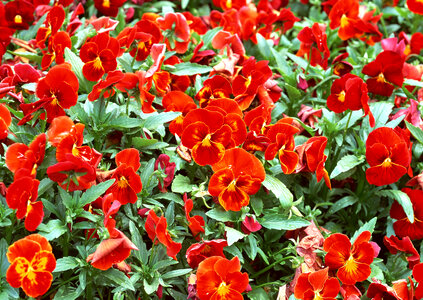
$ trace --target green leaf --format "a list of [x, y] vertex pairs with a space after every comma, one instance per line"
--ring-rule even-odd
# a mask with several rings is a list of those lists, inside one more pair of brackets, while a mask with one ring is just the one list
[[301, 93], [299, 89], [287, 83], [284, 85], [289, 97], [291, 101], [295, 102], [299, 100], [301, 97]]
[[54, 183], [54, 181], [53, 181], [48, 178], [45, 178], [40, 181], [38, 189], [38, 197], [40, 197], [46, 191], [52, 187]]
[[228, 246], [232, 246], [231, 245], [247, 236], [247, 235], [231, 227], [229, 227], [225, 226], [226, 235], [228, 244]]
[[418, 127], [417, 127], [406, 121], [407, 122], [405, 122], [408, 129], [415, 138], [423, 145], [423, 130]]
[[253, 234], [249, 234], [247, 238], [248, 242], [249, 242], [250, 250], [251, 251], [247, 252], [248, 256], [252, 259], [250, 260], [254, 260], [256, 257], [258, 249], [257, 240], [255, 239]]
[[151, 294], [157, 291], [159, 284], [159, 279], [156, 277], [155, 276], [150, 284], [146, 279], [143, 280], [143, 284], [145, 292], [150, 295]]
[[116, 181], [113, 179], [106, 181], [98, 184], [90, 188], [82, 195], [77, 204], [77, 207], [80, 208], [94, 201], [107, 191], [113, 184]]
[[386, 124], [392, 111], [392, 109], [394, 105], [393, 103], [385, 102], [375, 102], [370, 104], [370, 109], [375, 119], [376, 128], [383, 126]]
[[139, 260], [142, 264], [147, 264], [148, 257], [148, 253], [146, 247], [146, 246], [140, 234], [138, 229], [134, 223], [135, 222], [129, 221], [129, 228], [131, 235], [131, 240], [135, 245], [138, 249], [138, 251], [134, 251], [133, 253]]
[[68, 256], [69, 257], [64, 257], [57, 260], [56, 263], [56, 267], [53, 272], [61, 272], [74, 269], [79, 266], [78, 260], [74, 257]]
[[282, 182], [278, 179], [277, 178], [267, 174], [265, 179], [262, 183], [264, 187], [271, 191], [275, 194], [276, 198], [278, 198], [282, 207], [288, 209], [292, 206], [293, 200], [293, 196], [292, 194]]
[[214, 69], [212, 67], [198, 64], [194, 63], [184, 62], [186, 63], [180, 63], [175, 65], [174, 68], [173, 68], [168, 71], [172, 74], [180, 76], [186, 75], [190, 76], [198, 74], [202, 74], [209, 73]]
[[176, 193], [180, 193], [182, 194], [187, 192], [191, 192], [193, 190], [193, 186], [195, 186], [190, 183], [190, 179], [187, 177], [179, 174], [175, 176], [171, 186], [172, 192]]
[[112, 120], [109, 124], [108, 122], [109, 127], [118, 128], [139, 128], [143, 126], [144, 122], [144, 120], [135, 118], [130, 118], [125, 116], [121, 116], [117, 118]]
[[94, 87], [94, 82], [89, 82], [84, 76], [82, 72], [82, 67], [83, 69], [84, 64], [81, 59], [68, 48], [65, 48], [65, 61], [70, 63], [72, 65], [72, 69], [78, 79], [80, 87], [80, 90], [86, 93], [87, 93], [91, 92], [93, 85]]
[[268, 300], [270, 299], [268, 294], [267, 294], [263, 288], [256, 288], [251, 291], [247, 293], [248, 298], [252, 300]]
[[287, 52], [286, 55], [287, 56], [292, 60], [299, 66], [304, 69], [307, 69], [308, 63], [306, 60], [300, 57], [293, 54]]
[[187, 274], [191, 272], [193, 270], [190, 268], [186, 268], [184, 269], [179, 269], [170, 271], [166, 273], [161, 276], [162, 279], [168, 279], [178, 277], [180, 277]]
[[207, 31], [207, 32], [202, 38], [202, 39], [204, 43], [203, 48], [202, 46], [201, 50], [210, 49], [211, 47], [211, 43], [216, 34], [222, 30], [222, 27], [217, 27], [212, 29]]
[[156, 114], [150, 116], [145, 120], [144, 127], [148, 129], [153, 131], [157, 129], [157, 128], [165, 123], [172, 121], [180, 115], [181, 115], [181, 112], [164, 112]]
[[346, 196], [335, 202], [330, 208], [327, 214], [330, 215], [331, 215], [344, 208], [350, 206], [354, 204], [358, 201], [358, 198], [354, 196], [348, 195], [350, 196]]
[[7, 51], [13, 55], [29, 59], [31, 61], [35, 62], [39, 64], [41, 64], [42, 59], [43, 58], [35, 53], [29, 52], [17, 52]]
[[[272, 47], [271, 49], [272, 53], [277, 65], [278, 71], [282, 73], [280, 74], [284, 77], [285, 81], [287, 81], [286, 78], [287, 77], [291, 78], [292, 74], [292, 70], [289, 66], [285, 58], [285, 53], [280, 53]], [[293, 84], [292, 82], [289, 83]]]
[[55, 219], [56, 220], [51, 220], [46, 224], [40, 224], [37, 229], [41, 235], [45, 237], [46, 239], [50, 241], [59, 237], [68, 231], [67, 225], [62, 222], [62, 221]]
[[266, 213], [262, 219], [261, 219], [259, 223], [264, 227], [268, 229], [285, 230], [293, 230], [304, 227], [310, 225], [310, 222], [306, 220], [296, 216], [292, 216], [291, 218], [286, 217], [288, 216], [277, 214], [272, 214], [266, 215]]
[[122, 272], [117, 270], [118, 269], [107, 269], [109, 270], [103, 272], [102, 275], [114, 282], [116, 285], [121, 286], [128, 290], [135, 291], [135, 289], [132, 283], [128, 277]]
[[186, 9], [186, 8], [188, 5], [190, 0], [181, 0], [181, 7], [182, 9]]
[[6, 275], [7, 270], [10, 265], [7, 258], [6, 254], [8, 250], [8, 245], [5, 239], [4, 238], [0, 240], [0, 278]]
[[132, 140], [132, 146], [138, 149], [143, 150], [151, 149], [151, 150], [155, 149], [159, 149], [167, 147], [169, 144], [164, 142], [160, 142], [159, 140], [153, 138], [151, 139], [136, 137], [135, 136]]
[[359, 230], [356, 231], [351, 239], [351, 243], [353, 244], [356, 239], [361, 233], [365, 231], [370, 231], [368, 232], [373, 233], [377, 221], [377, 217], [375, 217], [370, 220], [370, 221], [366, 223], [362, 226], [361, 226]]
[[364, 157], [360, 158], [359, 158], [354, 155], [349, 155], [342, 157], [338, 162], [335, 168], [332, 172], [330, 176], [331, 180], [337, 176], [342, 173], [346, 172], [352, 169], [356, 166], [364, 162]]
[[206, 212], [206, 215], [211, 218], [218, 221], [223, 222], [230, 222], [230, 221], [234, 222], [238, 220], [239, 219], [239, 215], [237, 212], [231, 211], [226, 211], [223, 209], [219, 207], [218, 208], [214, 208]]
[[269, 60], [270, 60], [271, 56], [272, 56], [271, 47], [266, 39], [260, 34], [256, 34], [257, 40], [257, 46], [264, 59]]
[[414, 222], [414, 215], [413, 206], [409, 197], [407, 194], [399, 190], [382, 190], [375, 193], [380, 196], [388, 197], [397, 201], [402, 207], [404, 211], [407, 216], [408, 220], [412, 223]]

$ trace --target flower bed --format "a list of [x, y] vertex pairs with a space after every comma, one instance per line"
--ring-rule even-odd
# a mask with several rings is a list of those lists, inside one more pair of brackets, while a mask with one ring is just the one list
[[2, 142], [0, 180], [0, 299], [31, 297], [42, 299], [327, 299], [423, 299], [423, 263], [419, 263], [423, 248], [423, 151], [422, 90], [423, 6], [420, 0], [373, 1], [191, 0], [174, 1], [114, 0], [17, 0], [0, 2], [0, 138]]

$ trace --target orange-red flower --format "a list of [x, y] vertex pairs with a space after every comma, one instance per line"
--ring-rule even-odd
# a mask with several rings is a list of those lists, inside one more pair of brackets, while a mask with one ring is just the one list
[[294, 135], [299, 132], [298, 128], [290, 124], [293, 120], [290, 118], [285, 118], [280, 120], [269, 128], [266, 133], [266, 137], [271, 141], [267, 148], [265, 152], [265, 160], [273, 160], [277, 154], [278, 156], [282, 170], [286, 174], [290, 174], [294, 172], [298, 163], [299, 159], [298, 154], [294, 150], [295, 146]]
[[235, 257], [231, 260], [218, 256], [214, 256], [207, 258], [199, 264], [197, 272], [197, 291], [199, 298], [203, 300], [216, 299], [222, 299], [241, 300], [243, 299], [242, 292], [244, 292], [248, 285], [249, 278], [247, 273], [241, 273], [240, 271], [241, 267], [240, 262], [238, 257]]
[[193, 109], [197, 108], [197, 106], [192, 98], [188, 95], [181, 91], [171, 91], [164, 96], [162, 100], [162, 104], [166, 111], [175, 111], [182, 112], [182, 114], [172, 121], [169, 125], [169, 130], [172, 134], [176, 134], [181, 137], [183, 129], [183, 120], [187, 113]]
[[404, 61], [398, 53], [391, 51], [387, 50], [382, 52], [377, 56], [375, 60], [364, 66], [361, 72], [371, 77], [366, 81], [369, 92], [380, 95], [389, 97], [392, 93], [396, 86], [401, 87], [404, 81], [404, 77], [402, 72]]
[[399, 203], [395, 201], [392, 205], [390, 212], [390, 217], [396, 220], [393, 225], [395, 232], [398, 237], [407, 237], [407, 236], [411, 239], [417, 239], [419, 240], [423, 238], [423, 201], [421, 201], [423, 194], [423, 190], [416, 190], [405, 188], [401, 190], [406, 193], [409, 197], [411, 201], [413, 207], [414, 215], [414, 222], [410, 223], [402, 207]]
[[64, 53], [66, 48], [72, 48], [72, 42], [70, 37], [68, 33], [63, 31], [60, 31], [53, 35], [49, 42], [48, 48], [48, 52], [44, 53], [41, 64], [42, 70], [46, 70], [55, 60], [57, 64], [61, 64], [65, 62], [64, 57]]
[[199, 263], [209, 257], [216, 256], [225, 257], [222, 249], [228, 245], [227, 241], [222, 239], [218, 239], [209, 241], [204, 240], [200, 243], [193, 244], [187, 249], [186, 254], [187, 261], [190, 267], [194, 269], [198, 267]]
[[326, 70], [330, 54], [327, 44], [327, 37], [325, 33], [325, 26], [318, 23], [314, 23], [312, 28], [308, 27], [303, 28], [298, 34], [298, 38], [301, 42], [299, 50], [296, 55], [299, 56], [304, 56], [311, 62], [309, 63], [313, 66], [319, 65]]
[[106, 270], [110, 268], [113, 264], [117, 264], [123, 261], [129, 257], [131, 250], [138, 250], [138, 248], [120, 231], [114, 228], [112, 229], [110, 238], [103, 240], [99, 245], [94, 253], [90, 254], [87, 258], [87, 262], [91, 262], [92, 266], [98, 269], [102, 270]]
[[333, 29], [340, 27], [338, 32], [338, 36], [343, 40], [347, 40], [347, 39], [360, 36], [363, 33], [356, 29], [356, 23], [361, 21], [358, 19], [359, 11], [359, 0], [346, 0], [344, 1], [337, 1], [334, 5], [330, 11], [329, 15], [330, 23], [330, 28]]
[[338, 281], [334, 276], [329, 278], [328, 274], [329, 268], [325, 268], [314, 272], [301, 274], [298, 278], [294, 291], [295, 298], [305, 300], [335, 300], [340, 290], [340, 285]]
[[411, 12], [418, 14], [423, 15], [423, 5], [422, 1], [416, 0], [406, 0], [407, 6]]
[[42, 222], [44, 215], [43, 208], [43, 204], [41, 201], [37, 201], [39, 181], [30, 177], [22, 177], [17, 179], [11, 184], [7, 190], [6, 199], [9, 208], [13, 209], [17, 209], [16, 214], [17, 219], [21, 219], [25, 218], [25, 228], [29, 231], [35, 231], [38, 226]]
[[10, 246], [6, 255], [11, 265], [9, 267], [6, 274], [6, 278], [8, 282], [12, 287], [17, 288], [21, 287], [27, 296], [35, 298], [46, 293], [50, 287], [53, 279], [52, 272], [56, 266], [56, 260], [52, 252], [52, 248], [47, 239], [38, 234], [33, 234], [17, 241]]
[[34, 7], [30, 1], [20, 0], [15, 0], [6, 3], [4, 7], [5, 9], [5, 17], [9, 27], [15, 29], [28, 29], [32, 23], [34, 19]]
[[43, 27], [40, 27], [37, 32], [36, 41], [38, 46], [42, 49], [46, 48], [45, 42], [49, 37], [55, 35], [59, 31], [63, 24], [65, 17], [66, 17], [66, 13], [62, 5], [57, 5], [50, 9], [48, 13]]
[[94, 5], [97, 10], [105, 16], [116, 17], [118, 13], [120, 7], [124, 4], [126, 0], [94, 0]]
[[46, 142], [46, 136], [44, 132], [35, 138], [30, 144], [29, 146], [21, 143], [15, 143], [10, 146], [7, 150], [5, 157], [6, 167], [15, 174], [15, 179], [21, 175], [30, 176], [35, 178], [36, 172], [38, 167], [42, 162], [44, 158]]
[[24, 124], [33, 118], [32, 114], [42, 108], [46, 111], [47, 117], [47, 122], [50, 124], [55, 117], [66, 115], [64, 109], [67, 109], [73, 106], [77, 103], [78, 95], [79, 83], [69, 64], [60, 64], [62, 65], [57, 65], [50, 69], [46, 76], [37, 83], [36, 95], [41, 99], [33, 103], [25, 103], [20, 105], [20, 107], [23, 111], [25, 115], [18, 124], [20, 125]]
[[325, 257], [325, 263], [331, 270], [337, 270], [336, 275], [343, 284], [349, 285], [353, 285], [357, 282], [363, 281], [367, 279], [371, 272], [370, 264], [373, 262], [375, 256], [375, 250], [369, 241], [371, 237], [371, 233], [368, 231], [363, 231], [357, 238], [352, 246], [350, 240], [346, 235], [337, 233], [333, 234], [326, 239], [323, 246], [324, 251], [328, 252]]
[[10, 112], [7, 107], [3, 104], [0, 104], [0, 140], [6, 138], [8, 134], [8, 129], [12, 121]]
[[155, 244], [162, 243], [167, 249], [167, 255], [171, 257], [176, 260], [176, 256], [182, 248], [182, 244], [173, 241], [167, 229], [167, 221], [165, 217], [158, 217], [154, 211], [150, 210], [148, 214], [147, 219], [145, 224], [145, 228], [149, 237]]
[[97, 81], [106, 73], [115, 70], [117, 66], [116, 58], [119, 52], [120, 46], [118, 41], [114, 38], [110, 37], [108, 32], [104, 32], [97, 35], [89, 40], [82, 46], [80, 50], [80, 54], [81, 60], [85, 63], [82, 70], [84, 75], [88, 80], [93, 81]]
[[265, 171], [261, 162], [255, 156], [240, 148], [234, 148], [226, 151], [221, 161], [212, 166], [214, 173], [210, 180], [208, 189], [210, 194], [218, 197], [219, 202], [225, 210], [239, 211], [243, 207], [249, 205], [249, 196], [257, 193], [261, 186], [261, 182], [265, 179]]
[[229, 145], [231, 141], [232, 130], [230, 126], [224, 123], [224, 116], [219, 112], [211, 111], [204, 109], [193, 109], [185, 117], [183, 121], [183, 131], [181, 141], [184, 146], [192, 150], [192, 157], [196, 163], [202, 166], [209, 164], [211, 165], [217, 163], [222, 159], [226, 149]]
[[416, 299], [422, 299], [423, 297], [423, 263], [420, 263], [413, 267], [413, 273], [412, 273], [415, 280], [417, 281], [418, 285], [415, 291], [415, 295]]
[[397, 252], [402, 252], [405, 254], [410, 254], [406, 256], [409, 263], [409, 268], [412, 269], [416, 264], [420, 262], [420, 256], [409, 237], [407, 236], [403, 237], [401, 240], [397, 237], [392, 235], [389, 239], [386, 235], [383, 241], [385, 245], [388, 249], [391, 254], [397, 254]]
[[[391, 299], [400, 300], [410, 300], [415, 299], [413, 296], [413, 286], [409, 291], [407, 281], [404, 279], [399, 280], [392, 283], [392, 287], [382, 283], [376, 279], [373, 279], [373, 282], [369, 286], [367, 292], [367, 297], [373, 300]], [[419, 299], [421, 298], [416, 298]]]
[[328, 188], [331, 188], [331, 185], [328, 173], [324, 166], [327, 156], [323, 153], [327, 143], [327, 138], [323, 136], [316, 136], [311, 138], [305, 143], [301, 145], [296, 147], [296, 150], [299, 154], [299, 163], [297, 166], [296, 172], [316, 172], [317, 183], [318, 183], [323, 177]]
[[129, 203], [135, 203], [137, 200], [137, 193], [140, 193], [142, 189], [142, 184], [140, 176], [136, 173], [140, 166], [140, 156], [139, 151], [133, 148], [129, 148], [121, 151], [116, 155], [115, 159], [117, 168], [114, 172], [111, 178], [116, 179], [115, 183], [108, 189], [107, 193], [112, 193], [116, 200], [117, 200], [123, 205]]
[[156, 21], [159, 25], [161, 30], [164, 31], [165, 41], [168, 49], [175, 51], [182, 54], [187, 51], [190, 40], [190, 31], [189, 26], [186, 19], [184, 15], [180, 13], [168, 13], [163, 17], [159, 17]]
[[400, 179], [406, 173], [411, 161], [411, 156], [407, 142], [402, 134], [388, 127], [382, 127], [376, 129], [369, 134], [366, 143], [366, 159], [370, 166], [370, 168], [366, 170], [366, 176], [368, 183], [380, 186], [394, 183]]
[[340, 78], [335, 80], [331, 88], [331, 94], [327, 100], [327, 107], [334, 112], [339, 113], [346, 111], [347, 109], [354, 110], [358, 110], [362, 108], [364, 111], [365, 115], [369, 115], [370, 121], [371, 126], [374, 127], [375, 121], [368, 104], [368, 99], [367, 86], [360, 77], [349, 73]]
[[203, 217], [198, 215], [192, 217], [189, 215], [193, 208], [193, 200], [187, 198], [187, 194], [185, 193], [183, 197], [184, 203], [184, 205], [185, 215], [188, 222], [188, 226], [196, 240], [200, 240], [200, 234], [205, 232], [204, 226], [205, 224]]

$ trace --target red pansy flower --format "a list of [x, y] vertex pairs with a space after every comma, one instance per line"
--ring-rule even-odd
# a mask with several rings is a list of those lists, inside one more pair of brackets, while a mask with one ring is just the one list
[[222, 249], [228, 245], [227, 241], [222, 239], [216, 239], [218, 240], [204, 241], [204, 240], [200, 243], [193, 244], [187, 249], [186, 254], [187, 261], [190, 267], [194, 269], [198, 267], [199, 263], [209, 257], [216, 256], [225, 257]]
[[373, 282], [369, 285], [366, 296], [374, 300], [390, 299], [401, 300], [410, 300], [414, 299], [413, 296], [413, 287], [409, 291], [407, 281], [404, 279], [399, 280], [392, 283], [392, 287], [381, 283], [380, 281], [373, 279]]
[[290, 174], [294, 172], [298, 163], [299, 159], [298, 154], [294, 150], [295, 146], [294, 135], [300, 131], [297, 127], [291, 125], [293, 119], [285, 118], [280, 120], [275, 124], [270, 126], [266, 132], [266, 136], [270, 142], [265, 152], [265, 160], [273, 160], [277, 154], [278, 156], [282, 170], [286, 174]]
[[43, 208], [43, 204], [41, 201], [37, 201], [39, 181], [30, 177], [22, 177], [15, 180], [9, 187], [7, 191], [6, 197], [6, 201], [10, 209], [17, 209], [16, 214], [17, 219], [21, 219], [25, 218], [25, 228], [29, 231], [35, 231], [39, 224], [41, 223], [44, 216]]
[[18, 173], [22, 172], [34, 178], [38, 167], [42, 162], [44, 158], [46, 142], [46, 136], [44, 132], [36, 137], [30, 144], [29, 146], [21, 143], [15, 143], [8, 147], [5, 157], [6, 167], [15, 174], [15, 180], [18, 176]]
[[166, 111], [175, 111], [182, 112], [182, 114], [172, 121], [169, 125], [169, 131], [175, 135], [181, 136], [183, 131], [183, 120], [187, 113], [193, 109], [197, 108], [197, 106], [192, 98], [188, 95], [181, 91], [171, 91], [164, 96], [162, 100], [162, 104]]
[[116, 58], [119, 52], [120, 46], [118, 41], [114, 38], [110, 37], [108, 32], [103, 32], [94, 37], [90, 39], [82, 46], [80, 50], [80, 54], [81, 60], [85, 63], [82, 70], [84, 75], [88, 80], [93, 81], [98, 81], [105, 73], [116, 70], [117, 64]]
[[395, 201], [392, 205], [390, 212], [391, 218], [395, 219], [394, 226], [395, 234], [399, 237], [408, 237], [413, 240], [415, 239], [419, 240], [423, 238], [423, 201], [420, 200], [423, 199], [423, 190], [413, 190], [409, 188], [405, 188], [401, 190], [406, 193], [409, 197], [413, 206], [414, 216], [414, 222], [410, 223], [402, 207], [399, 203]]
[[188, 226], [193, 235], [198, 242], [200, 239], [200, 233], [204, 233], [205, 231], [204, 227], [205, 223], [203, 217], [198, 215], [192, 217], [189, 215], [193, 208], [193, 203], [192, 199], [188, 199], [186, 192], [183, 197], [184, 203], [184, 205], [185, 215], [188, 222]]
[[407, 0], [406, 2], [407, 6], [411, 12], [418, 14], [423, 15], [423, 3], [421, 1], [417, 0]]
[[57, 64], [61, 64], [65, 62], [64, 57], [65, 49], [68, 48], [70, 49], [72, 46], [72, 42], [70, 37], [68, 33], [63, 31], [60, 31], [53, 35], [49, 42], [48, 49], [48, 53], [44, 53], [43, 58], [41, 64], [43, 70], [45, 70], [51, 65], [54, 60]]
[[192, 150], [192, 157], [196, 163], [202, 166], [209, 164], [211, 165], [217, 163], [222, 159], [226, 149], [229, 145], [231, 141], [232, 130], [230, 126], [224, 123], [224, 117], [222, 113], [214, 111], [210, 111], [205, 109], [193, 109], [185, 117], [183, 121], [183, 131], [181, 141], [184, 146]]
[[359, 0], [346, 0], [344, 1], [337, 1], [334, 5], [330, 11], [329, 15], [330, 23], [330, 28], [333, 29], [340, 27], [338, 31], [338, 36], [343, 40], [347, 40], [347, 39], [360, 36], [362, 32], [356, 29], [356, 24], [361, 21], [358, 19], [359, 9]]
[[120, 263], [129, 257], [131, 250], [138, 250], [138, 248], [120, 231], [114, 228], [112, 229], [110, 238], [103, 240], [99, 245], [94, 253], [90, 254], [87, 258], [87, 262], [91, 262], [92, 266], [96, 268], [102, 270], [106, 270], [113, 266], [112, 265]]
[[171, 257], [176, 261], [176, 254], [178, 254], [182, 247], [182, 244], [173, 241], [167, 229], [167, 221], [165, 217], [158, 217], [154, 211], [155, 210], [150, 210], [148, 214], [147, 219], [145, 224], [145, 228], [149, 237], [155, 244], [162, 243], [167, 249], [167, 255]]
[[254, 216], [250, 215], [251, 216], [246, 216], [244, 220], [242, 221], [241, 226], [241, 230], [246, 234], [250, 234], [250, 233], [259, 231], [262, 227], [262, 225], [256, 220]]
[[240, 148], [234, 148], [226, 151], [221, 161], [212, 166], [214, 173], [210, 180], [208, 189], [210, 194], [218, 197], [219, 202], [225, 210], [239, 211], [243, 207], [249, 205], [249, 196], [257, 193], [261, 186], [261, 182], [265, 180], [265, 171], [261, 162], [255, 156]]
[[50, 287], [53, 279], [52, 273], [56, 266], [56, 260], [52, 252], [51, 246], [46, 238], [38, 234], [33, 234], [17, 241], [10, 246], [6, 255], [11, 265], [9, 267], [6, 274], [7, 281], [12, 287], [17, 288], [21, 287], [27, 296], [35, 298], [46, 293]]
[[187, 51], [190, 40], [190, 31], [189, 26], [186, 19], [184, 15], [180, 13], [168, 13], [163, 17], [157, 18], [156, 22], [159, 24], [160, 28], [164, 33], [166, 40], [165, 40], [167, 48], [178, 53], [182, 54]]
[[396, 86], [401, 87], [404, 81], [403, 73], [402, 72], [404, 61], [398, 53], [391, 51], [383, 51], [377, 56], [375, 60], [364, 66], [361, 72], [371, 77], [366, 81], [369, 92], [380, 95], [389, 97], [392, 93]]
[[9, 110], [4, 104], [0, 104], [0, 140], [6, 138], [8, 135], [8, 129], [11, 124], [12, 118], [11, 120], [11, 115]]
[[23, 111], [25, 115], [18, 124], [20, 125], [24, 124], [33, 118], [32, 114], [42, 108], [45, 109], [47, 116], [47, 122], [50, 124], [55, 117], [66, 115], [64, 109], [67, 109], [73, 106], [77, 103], [78, 96], [79, 82], [76, 76], [71, 69], [70, 64], [60, 64], [62, 65], [57, 65], [50, 69], [46, 76], [37, 83], [36, 95], [41, 99], [33, 103], [21, 104], [20, 107]]
[[137, 194], [141, 192], [142, 188], [142, 184], [140, 176], [136, 173], [140, 166], [140, 156], [139, 151], [133, 148], [129, 148], [121, 151], [117, 154], [115, 158], [117, 169], [113, 173], [112, 178], [116, 179], [115, 183], [108, 189], [107, 193], [112, 193], [115, 198], [123, 205], [129, 203], [135, 203], [137, 200]]
[[398, 134], [395, 130], [387, 127], [382, 127], [376, 129], [369, 134], [366, 143], [366, 159], [370, 166], [370, 168], [366, 170], [366, 178], [369, 183], [379, 186], [397, 182], [403, 175], [407, 173], [407, 169], [410, 165], [411, 159], [409, 148], [405, 139], [402, 134]]
[[158, 187], [161, 192], [167, 192], [167, 186], [168, 188], [171, 184], [174, 178], [174, 172], [176, 167], [176, 163], [174, 162], [170, 162], [170, 158], [168, 155], [164, 154], [160, 154], [155, 163], [154, 168], [156, 171], [158, 168], [160, 164], [160, 167], [163, 171], [166, 176], [162, 179], [164, 180], [159, 180]]
[[214, 256], [206, 259], [199, 264], [197, 272], [197, 293], [201, 300], [218, 299], [224, 299], [241, 300], [243, 299], [242, 292], [244, 292], [248, 285], [248, 274], [240, 272], [241, 267], [240, 262], [238, 257], [235, 257], [231, 260], [218, 256]]
[[316, 136], [311, 138], [305, 143], [295, 148], [299, 155], [299, 162], [296, 169], [296, 172], [316, 172], [317, 183], [323, 178], [324, 178], [327, 187], [331, 189], [331, 185], [328, 173], [324, 166], [326, 161], [327, 157], [324, 153], [325, 148], [327, 143], [327, 138], [323, 136]]
[[232, 93], [232, 86], [228, 79], [220, 75], [216, 75], [211, 78], [207, 79], [203, 82], [203, 86], [198, 92], [195, 97], [199, 101], [200, 107], [205, 108], [211, 99], [228, 98]]
[[309, 273], [304, 273], [299, 276], [295, 285], [294, 294], [297, 299], [308, 300], [322, 299], [323, 300], [335, 300], [340, 290], [340, 285], [338, 281], [334, 276], [329, 278], [328, 274], [329, 268], [324, 269]]
[[369, 99], [367, 90], [367, 86], [360, 77], [349, 73], [340, 78], [335, 80], [331, 88], [331, 94], [327, 100], [327, 105], [329, 109], [337, 113], [345, 112], [347, 109], [354, 110], [358, 110], [362, 108], [364, 111], [365, 115], [369, 115], [370, 121], [371, 126], [374, 127], [375, 121], [373, 116], [369, 108], [368, 101]]
[[417, 281], [418, 285], [415, 291], [415, 297], [418, 299], [422, 299], [423, 297], [423, 263], [420, 263], [413, 267], [413, 273], [412, 273], [415, 280]]
[[383, 241], [385, 245], [388, 249], [391, 254], [397, 254], [397, 252], [404, 252], [405, 254], [409, 254], [411, 255], [407, 255], [407, 260], [409, 263], [409, 268], [412, 269], [416, 264], [420, 262], [420, 256], [413, 244], [408, 236], [403, 237], [401, 240], [395, 236], [391, 236], [389, 239], [386, 235]]
[[308, 27], [303, 28], [298, 34], [297, 38], [301, 41], [300, 48], [296, 55], [299, 56], [305, 56], [312, 66], [320, 65], [322, 68], [327, 69], [328, 59], [330, 55], [330, 52], [327, 45], [327, 37], [325, 33], [325, 26], [318, 23], [314, 23], [312, 28]]
[[53, 181], [57, 182], [62, 188], [68, 191], [83, 190], [90, 188], [91, 186], [95, 184], [96, 174], [95, 167], [91, 164], [82, 158], [69, 153], [65, 155], [65, 160], [59, 162], [54, 165], [47, 168], [47, 174], [49, 178]]
[[357, 282], [363, 281], [367, 279], [371, 272], [370, 264], [373, 262], [375, 255], [375, 250], [369, 241], [371, 237], [371, 233], [368, 231], [363, 231], [357, 238], [352, 246], [350, 240], [346, 235], [337, 233], [333, 234], [326, 239], [323, 246], [324, 251], [328, 252], [325, 257], [325, 263], [331, 270], [337, 270], [336, 275], [343, 284], [353, 285]]
[[34, 7], [30, 1], [20, 0], [15, 0], [6, 3], [4, 7], [5, 11], [5, 17], [9, 27], [15, 29], [28, 29], [32, 23], [34, 19]]
[[55, 35], [59, 31], [63, 24], [66, 14], [62, 6], [58, 5], [50, 9], [47, 15], [46, 19], [44, 23], [45, 26], [41, 27], [38, 29], [36, 38], [37, 44], [42, 50], [46, 47], [45, 42], [49, 37]]
[[94, 5], [97, 10], [104, 15], [112, 17], [116, 17], [118, 13], [119, 8], [124, 4], [126, 0], [94, 0]]
[[108, 73], [106, 78], [105, 80], [101, 80], [96, 84], [94, 86], [92, 90], [88, 95], [88, 100], [91, 101], [95, 101], [101, 96], [105, 98], [109, 98], [115, 94], [115, 90], [113, 89], [113, 85], [119, 82], [123, 79], [125, 75], [120, 70], [116, 70]]

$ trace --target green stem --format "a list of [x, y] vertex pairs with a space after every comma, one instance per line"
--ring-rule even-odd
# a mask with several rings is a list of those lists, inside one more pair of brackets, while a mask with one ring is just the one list
[[276, 261], [271, 264], [265, 268], [259, 271], [253, 275], [252, 274], [251, 278], [255, 278], [271, 269], [276, 265], [277, 265], [286, 260], [290, 259], [294, 259], [297, 257], [293, 256], [286, 256], [288, 257], [283, 257], [283, 258]]

